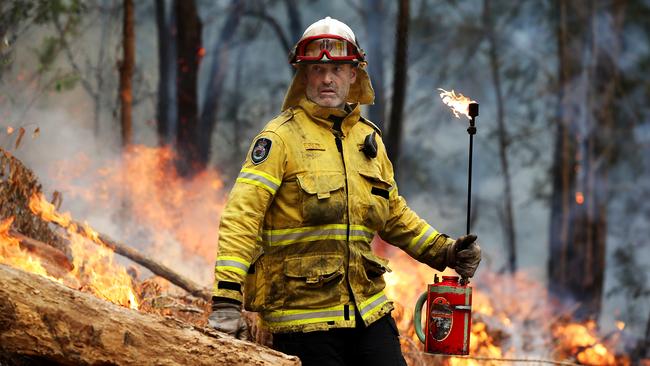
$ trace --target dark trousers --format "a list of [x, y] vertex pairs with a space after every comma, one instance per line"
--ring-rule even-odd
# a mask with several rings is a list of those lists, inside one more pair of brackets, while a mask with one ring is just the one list
[[326, 331], [321, 331], [302, 333], [274, 334], [274, 348], [286, 354], [298, 356], [302, 362], [302, 366], [362, 366], [366, 365], [379, 366], [407, 366], [400, 348], [398, 328], [392, 316], [388, 314], [367, 327], [362, 323], [355, 328], [333, 329]]

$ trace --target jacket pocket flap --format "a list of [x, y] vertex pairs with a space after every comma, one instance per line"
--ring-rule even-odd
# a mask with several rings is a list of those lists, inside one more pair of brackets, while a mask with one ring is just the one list
[[345, 184], [345, 179], [343, 175], [339, 173], [322, 173], [318, 174], [310, 173], [305, 174], [298, 174], [297, 177], [298, 183], [304, 191], [310, 194], [316, 194], [323, 195], [343, 188]]
[[390, 190], [391, 187], [392, 189], [392, 184], [384, 179], [378, 171], [374, 170], [365, 169], [361, 169], [357, 171], [359, 172], [359, 174], [367, 179], [368, 179], [379, 186], [385, 189]]
[[372, 269], [379, 274], [386, 272], [393, 272], [388, 265], [389, 261], [388, 260], [378, 256], [373, 253], [369, 251], [365, 251], [360, 254], [365, 260], [365, 264], [366, 268]]
[[317, 283], [327, 279], [333, 277], [342, 272], [343, 260], [340, 255], [320, 255], [318, 256], [300, 256], [290, 257], [285, 260], [284, 273], [287, 277], [296, 278], [305, 278], [307, 283]]

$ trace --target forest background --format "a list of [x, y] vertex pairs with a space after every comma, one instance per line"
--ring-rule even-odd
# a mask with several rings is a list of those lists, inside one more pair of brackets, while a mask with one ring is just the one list
[[148, 1], [3, 1], [0, 7], [0, 147], [10, 151], [38, 174], [47, 192], [62, 192], [62, 209], [122, 241], [131, 243], [204, 285], [211, 286], [219, 214], [254, 135], [278, 112], [293, 72], [286, 56], [307, 25], [328, 15], [350, 25], [368, 56], [369, 68], [377, 102], [363, 111], [381, 128], [397, 174], [400, 191], [415, 211], [442, 231], [454, 236], [464, 234], [467, 185], [467, 119], [456, 119], [440, 101], [438, 88], [458, 91], [481, 103], [475, 140], [472, 228], [479, 236], [485, 258], [476, 277], [487, 271], [506, 274], [525, 273], [574, 308], [576, 317], [597, 319], [605, 332], [624, 320], [628, 344], [633, 348], [650, 339], [650, 243], [650, 201], [650, 75], [650, 0], [622, 1], [378, 0], [300, 1], [296, 0]]

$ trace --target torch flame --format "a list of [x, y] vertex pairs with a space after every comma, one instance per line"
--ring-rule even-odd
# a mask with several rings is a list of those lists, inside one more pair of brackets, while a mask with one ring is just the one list
[[469, 103], [477, 103], [460, 93], [456, 93], [453, 89], [450, 91], [445, 90], [441, 88], [438, 88], [443, 103], [449, 106], [454, 114], [456, 118], [460, 118], [460, 114], [465, 115], [468, 119], [472, 119], [469, 115]]

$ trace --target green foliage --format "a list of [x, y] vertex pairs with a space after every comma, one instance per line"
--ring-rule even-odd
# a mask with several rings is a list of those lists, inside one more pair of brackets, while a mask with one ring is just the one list
[[40, 73], [51, 71], [51, 66], [56, 59], [66, 38], [75, 36], [88, 6], [80, 0], [16, 0], [0, 3], [0, 40], [3, 44], [0, 48], [0, 73], [11, 65], [13, 51], [12, 46], [16, 39], [27, 29], [35, 25], [45, 27], [55, 26], [58, 31], [58, 36], [47, 36], [42, 40], [40, 48], [33, 50], [39, 62], [38, 71]]
[[56, 78], [53, 82], [53, 86], [56, 91], [59, 92], [72, 90], [77, 84], [80, 80], [80, 76], [77, 74], [73, 72], [66, 74]]

